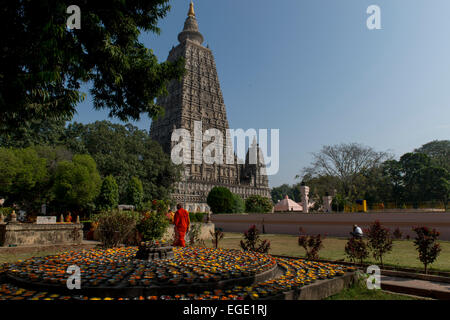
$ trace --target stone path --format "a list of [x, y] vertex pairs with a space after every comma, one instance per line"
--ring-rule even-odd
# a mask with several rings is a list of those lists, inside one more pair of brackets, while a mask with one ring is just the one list
[[388, 276], [381, 276], [381, 288], [388, 291], [408, 294], [439, 299], [446, 300], [450, 300], [450, 283], [449, 283], [421, 280], [408, 278]]

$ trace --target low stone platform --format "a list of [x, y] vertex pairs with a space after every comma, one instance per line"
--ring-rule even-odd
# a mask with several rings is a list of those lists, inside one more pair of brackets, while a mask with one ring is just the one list
[[82, 224], [70, 223], [42, 224], [24, 223], [10, 223], [6, 224], [0, 224], [0, 246], [19, 246], [69, 244], [81, 244], [83, 239], [83, 228]]
[[174, 258], [173, 246], [169, 245], [166, 243], [162, 245], [153, 243], [148, 243], [144, 242], [139, 245], [138, 250], [136, 254], [135, 259], [145, 260], [149, 261], [163, 259], [170, 259]]
[[14, 247], [8, 247], [6, 246], [0, 247], [0, 254], [18, 254], [29, 253], [33, 254], [35, 253], [40, 255], [42, 252], [65, 251], [91, 249], [98, 247], [101, 247], [101, 243], [97, 241], [84, 240], [78, 244], [57, 244], [35, 245], [25, 245]]

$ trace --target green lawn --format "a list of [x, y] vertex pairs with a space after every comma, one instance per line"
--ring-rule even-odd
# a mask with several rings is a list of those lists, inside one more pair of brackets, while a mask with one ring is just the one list
[[366, 288], [362, 282], [358, 282], [360, 283], [356, 283], [351, 287], [343, 290], [339, 293], [324, 300], [421, 300], [421, 298], [387, 292], [382, 290], [370, 290]]
[[[394, 242], [392, 253], [387, 254], [383, 260], [385, 265], [413, 268], [424, 268], [418, 259], [418, 255], [412, 241], [400, 240]], [[300, 247], [297, 242], [297, 236], [287, 235], [279, 235], [267, 234], [260, 237], [271, 241], [271, 248], [270, 253], [276, 255], [285, 255], [297, 257], [303, 257], [305, 253], [303, 248]], [[349, 261], [345, 256], [344, 250], [347, 239], [331, 238], [324, 239], [324, 247], [320, 252], [320, 258], [330, 260], [342, 260]], [[441, 244], [442, 250], [436, 262], [432, 265], [430, 270], [450, 271], [450, 242], [444, 241], [438, 241]], [[219, 246], [223, 248], [230, 248], [239, 249], [239, 243], [242, 238], [242, 234], [234, 233], [225, 233], [224, 239], [220, 242]], [[376, 264], [375, 260], [371, 258], [367, 262]], [[212, 246], [211, 242], [207, 242], [206, 246]]]
[[39, 257], [57, 254], [57, 253], [61, 253], [67, 251], [67, 249], [65, 250], [57, 250], [51, 251], [47, 250], [29, 253], [19, 253], [15, 254], [9, 253], [0, 253], [0, 264], [7, 262], [9, 263], [14, 262], [18, 260], [23, 260], [34, 257]]

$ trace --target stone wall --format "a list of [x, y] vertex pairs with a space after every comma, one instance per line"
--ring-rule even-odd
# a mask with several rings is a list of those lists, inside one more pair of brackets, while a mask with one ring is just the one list
[[[193, 226], [198, 225], [202, 226], [200, 227], [200, 233], [200, 237], [199, 235], [200, 240], [206, 240], [204, 241], [211, 239], [210, 231], [214, 232], [215, 225], [212, 223], [198, 223], [194, 222], [190, 224]], [[167, 230], [163, 237], [163, 239], [168, 240], [172, 240], [174, 237], [174, 226], [170, 225]], [[186, 238], [187, 240], [189, 236], [187, 233]]]
[[[210, 231], [214, 232], [215, 225], [212, 223], [205, 223], [193, 222], [192, 221], [191, 226], [200, 225], [200, 237], [199, 235], [200, 240], [207, 240], [211, 239]], [[172, 241], [174, 238], [174, 225], [170, 224], [162, 238], [163, 240]], [[94, 236], [93, 240], [97, 241], [101, 241], [99, 239], [98, 231], [96, 231], [95, 233], [94, 231]], [[186, 239], [188, 239], [189, 234], [186, 234]]]
[[71, 223], [43, 224], [13, 223], [6, 224], [0, 224], [0, 246], [4, 246], [15, 245], [19, 246], [32, 245], [67, 244], [81, 244], [83, 237], [82, 224]]
[[220, 214], [211, 216], [211, 220], [217, 227], [222, 228], [224, 232], [237, 232], [241, 233], [247, 230], [251, 225], [255, 225], [261, 230], [264, 223], [265, 233], [298, 235], [300, 226], [309, 234], [326, 234], [331, 237], [348, 237], [354, 223], [364, 229], [377, 220], [384, 226], [390, 229], [392, 233], [398, 227], [404, 236], [408, 235], [412, 238], [416, 235], [412, 230], [413, 227], [420, 226], [425, 226], [437, 229], [441, 234], [439, 239], [450, 241], [450, 213], [424, 212], [404, 212], [402, 213], [310, 213], [287, 213], [265, 214]]

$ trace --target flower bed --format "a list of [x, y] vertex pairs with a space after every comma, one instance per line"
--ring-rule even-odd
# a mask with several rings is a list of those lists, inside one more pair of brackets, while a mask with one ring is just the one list
[[[347, 271], [351, 271], [355, 268], [298, 259], [275, 258], [269, 255], [235, 250], [200, 248], [174, 248], [174, 259], [148, 261], [133, 259], [137, 251], [136, 246], [123, 248], [82, 250], [75, 252], [70, 251], [59, 255], [42, 258], [34, 258], [2, 266], [6, 273], [8, 283], [0, 284], [0, 299], [108, 299], [184, 299], [267, 299], [322, 279], [328, 279], [342, 275]], [[66, 288], [67, 268], [71, 265], [78, 265], [81, 270], [81, 290], [70, 291]]]

